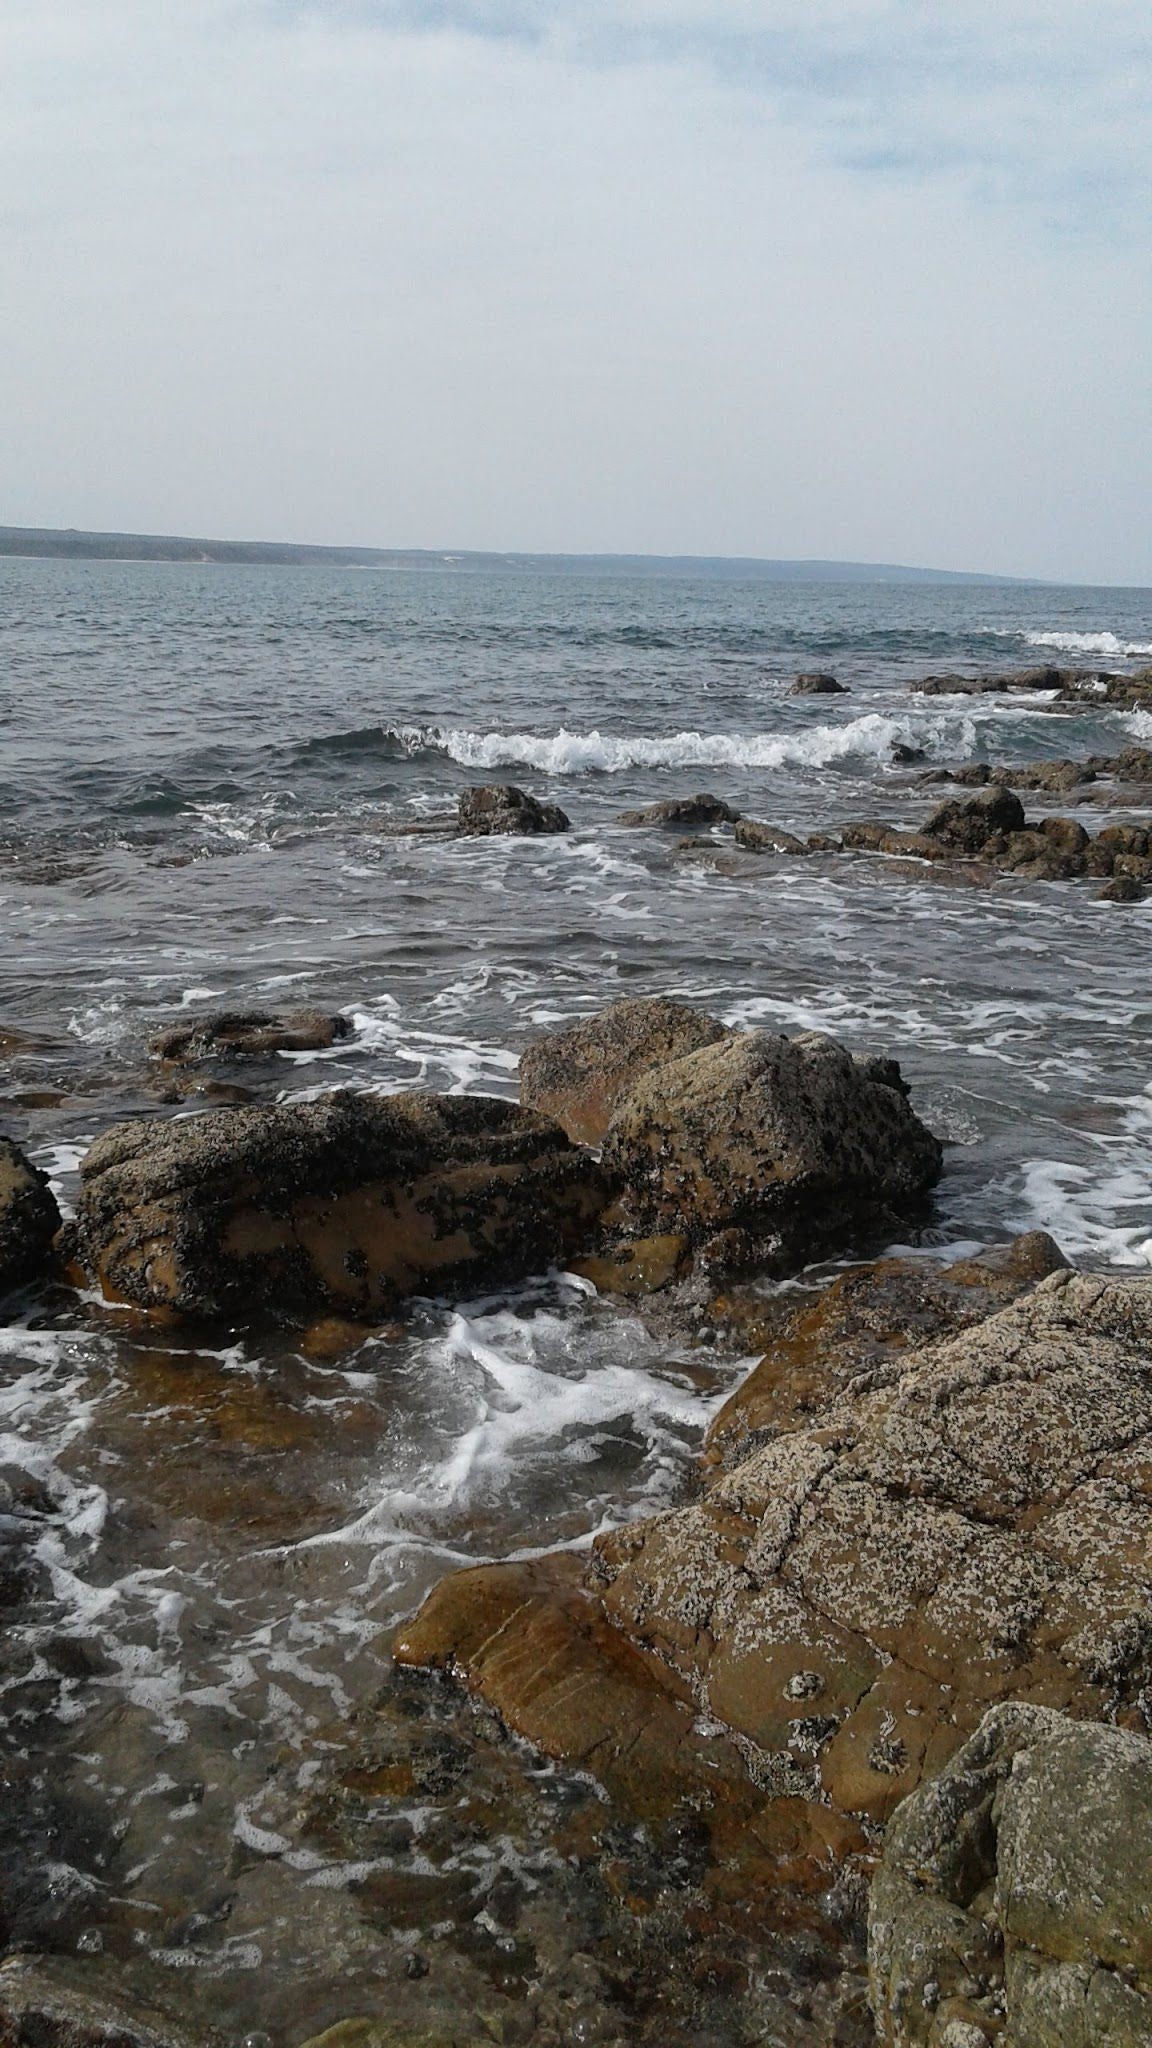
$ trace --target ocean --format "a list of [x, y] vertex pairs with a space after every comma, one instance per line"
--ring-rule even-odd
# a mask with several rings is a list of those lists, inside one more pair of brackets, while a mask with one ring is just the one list
[[[1152, 734], [1150, 715], [1022, 697], [912, 696], [914, 677], [1054, 663], [1125, 670], [1152, 661], [1152, 592], [1043, 586], [776, 585], [759, 581], [0, 560], [0, 1029], [14, 1035], [3, 1079], [4, 1128], [51, 1171], [65, 1207], [90, 1140], [121, 1117], [195, 1110], [158, 1104], [148, 1039], [164, 1025], [204, 1010], [312, 1006], [345, 1012], [354, 1034], [324, 1053], [284, 1055], [264, 1094], [420, 1087], [515, 1096], [518, 1052], [535, 1036], [625, 995], [671, 993], [740, 1026], [817, 1031], [899, 1058], [919, 1112], [946, 1142], [945, 1177], [915, 1253], [965, 1248], [1044, 1227], [1079, 1264], [1146, 1271], [1152, 1264], [1151, 907], [1100, 903], [1094, 883], [1000, 881], [988, 888], [880, 858], [761, 859], [677, 850], [677, 834], [618, 824], [623, 809], [706, 788], [750, 815], [805, 834], [868, 816], [917, 825], [939, 795], [917, 775], [944, 763], [1110, 753]], [[388, 1681], [387, 1632], [453, 1564], [589, 1542], [594, 1531], [682, 1498], [709, 1417], [750, 1364], [595, 1293], [569, 1275], [543, 1274], [518, 1291], [467, 1304], [418, 1303], [410, 1320], [333, 1359], [232, 1331], [160, 1332], [64, 1289], [23, 1302], [0, 1334], [0, 1468], [30, 1476], [46, 1502], [33, 1621], [0, 1669], [14, 1751], [116, 1845], [98, 1878], [88, 1835], [55, 1837], [57, 1939], [203, 1977], [205, 2008], [235, 2028], [277, 2031], [286, 1982], [316, 2025], [331, 2019], [309, 1947], [319, 1900], [354, 1984], [373, 1972], [351, 1938], [352, 1867], [283, 1831], [284, 1786], [302, 1800], [346, 1722]], [[557, 838], [457, 841], [408, 833], [481, 780], [512, 780], [567, 811], [573, 830]], [[832, 670], [847, 695], [791, 697], [793, 676]], [[201, 1919], [195, 1939], [174, 1938], [179, 1903]], [[210, 1906], [226, 1881], [236, 1895], [225, 1917]], [[1030, 816], [1068, 803], [1027, 797]]]

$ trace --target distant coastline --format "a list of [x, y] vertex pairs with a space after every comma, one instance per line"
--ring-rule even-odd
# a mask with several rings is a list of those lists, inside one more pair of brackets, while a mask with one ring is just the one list
[[1034, 579], [899, 565], [817, 560], [774, 560], [754, 558], [607, 554], [561, 554], [340, 547], [281, 542], [241, 541], [50, 528], [0, 526], [0, 556], [48, 559], [288, 566], [337, 566], [467, 573], [507, 570], [548, 574], [600, 574], [632, 577], [682, 575], [723, 578], [741, 577], [771, 582], [953, 584], [1009, 585], [1031, 583]]

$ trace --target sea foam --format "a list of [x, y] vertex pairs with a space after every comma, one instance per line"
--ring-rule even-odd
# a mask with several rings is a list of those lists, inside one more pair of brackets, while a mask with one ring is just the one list
[[869, 713], [840, 724], [822, 724], [793, 732], [751, 733], [684, 731], [663, 735], [618, 734], [560, 729], [553, 733], [478, 731], [468, 729], [406, 728], [399, 732], [408, 752], [437, 751], [469, 768], [527, 767], [552, 776], [623, 772], [635, 768], [773, 768], [796, 765], [817, 768], [853, 758], [887, 760], [895, 743], [914, 744], [933, 750], [962, 751], [976, 743], [973, 720], [950, 712], [929, 720]]
[[1152, 642], [1123, 641], [1112, 631], [1084, 632], [1070, 632], [1050, 631], [1024, 635], [1028, 645], [1050, 648], [1080, 654], [1110, 656], [1120, 658], [1152, 655]]

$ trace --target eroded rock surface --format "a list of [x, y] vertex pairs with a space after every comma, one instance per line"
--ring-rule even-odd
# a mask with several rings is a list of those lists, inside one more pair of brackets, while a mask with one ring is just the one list
[[603, 1142], [604, 1165], [624, 1185], [623, 1211], [639, 1234], [682, 1231], [700, 1248], [719, 1233], [740, 1233], [746, 1242], [739, 1263], [784, 1265], [916, 1205], [940, 1176], [942, 1153], [939, 1143], [914, 1114], [896, 1062], [850, 1053], [835, 1041], [815, 1032], [791, 1038], [759, 1032], [730, 1033], [682, 1058], [644, 1072], [619, 1101]]
[[604, 1177], [592, 1157], [575, 1149], [558, 1126], [498, 1099], [411, 1093], [385, 1098], [340, 1091], [314, 1102], [210, 1111], [198, 1117], [121, 1124], [104, 1133], [84, 1159], [76, 1232], [79, 1254], [109, 1297], [150, 1309], [308, 1320], [328, 1309], [351, 1316], [376, 1316], [406, 1295], [430, 1284], [450, 1291], [487, 1277], [522, 1277], [585, 1241], [607, 1197]]
[[870, 1981], [878, 2035], [885, 2048], [968, 2048], [969, 2042], [1028, 2048], [1142, 2048], [1152, 2042], [1152, 1887], [1148, 1878], [1152, 1838], [1152, 1743], [1125, 1729], [1079, 1723], [1042, 1708], [1014, 1703], [995, 1708], [939, 1777], [923, 1786], [897, 1810], [888, 1831], [882, 1863], [873, 1883], [870, 1912]]
[[531, 836], [562, 833], [570, 829], [570, 819], [558, 806], [544, 803], [515, 785], [486, 785], [471, 788], [459, 798], [456, 830], [462, 836], [482, 836], [505, 835]]
[[28, 1283], [50, 1267], [53, 1257], [53, 1243], [62, 1220], [46, 1174], [34, 1166], [12, 1140], [0, 1137], [0, 1296]]
[[520, 1058], [520, 1094], [523, 1107], [556, 1120], [575, 1141], [599, 1145], [620, 1100], [642, 1074], [727, 1037], [726, 1027], [689, 1005], [660, 997], [625, 999], [563, 1031], [550, 1034], [531, 1044]]

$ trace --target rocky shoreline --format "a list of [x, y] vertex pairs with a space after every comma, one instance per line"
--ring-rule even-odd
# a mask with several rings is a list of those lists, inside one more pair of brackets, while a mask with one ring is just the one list
[[[694, 1495], [577, 1550], [449, 1573], [395, 1637], [393, 1688], [325, 1772], [315, 1801], [277, 1817], [285, 1841], [335, 1843], [349, 1868], [411, 1855], [402, 1800], [430, 1740], [444, 1777], [444, 1865], [401, 1880], [366, 1879], [366, 1914], [434, 1913], [453, 1869], [455, 1787], [499, 1774], [514, 1823], [572, 1871], [583, 1942], [542, 1993], [538, 1959], [559, 1936], [531, 1885], [467, 1905], [476, 1945], [434, 1986], [420, 1950], [382, 2015], [333, 2003], [328, 2048], [487, 2041], [750, 2041], [902, 2048], [1082, 2048], [1152, 2042], [1152, 1892], [1129, 1823], [1152, 1808], [1152, 1282], [1075, 1272], [1041, 1232], [946, 1266], [928, 1256], [862, 1260], [927, 1221], [945, 1158], [892, 1058], [852, 1054], [826, 1035], [735, 1031], [690, 1005], [632, 998], [531, 1046], [521, 1063], [521, 1106], [479, 1095], [331, 1093], [303, 1103], [240, 1102], [113, 1126], [87, 1152], [76, 1218], [63, 1225], [44, 1177], [6, 1140], [0, 1186], [0, 1286], [7, 1295], [39, 1282], [90, 1287], [144, 1328], [285, 1326], [334, 1355], [418, 1295], [507, 1285], [555, 1262], [660, 1314], [739, 1329], [761, 1359], [713, 1419]], [[0, 2041], [68, 2047], [213, 2039], [213, 2027], [140, 2006], [109, 1960], [62, 1958], [0, 1969]], [[1099, 872], [1142, 883], [1152, 858], [1117, 839], [1030, 827], [1008, 782], [993, 776], [975, 795], [945, 800], [918, 836], [936, 858], [1038, 877]], [[156, 1042], [161, 1069], [176, 1074], [339, 1039], [345, 1019], [264, 1013], [191, 1019]], [[562, 1821], [540, 1815], [509, 1736], [592, 1791]], [[817, 1294], [764, 1289], [831, 1254], [857, 1261]], [[461, 2034], [458, 2011], [478, 1968], [486, 1986], [482, 2032]], [[736, 1986], [759, 2032], [724, 2032]], [[10, 1500], [15, 1525], [48, 1504]]]

